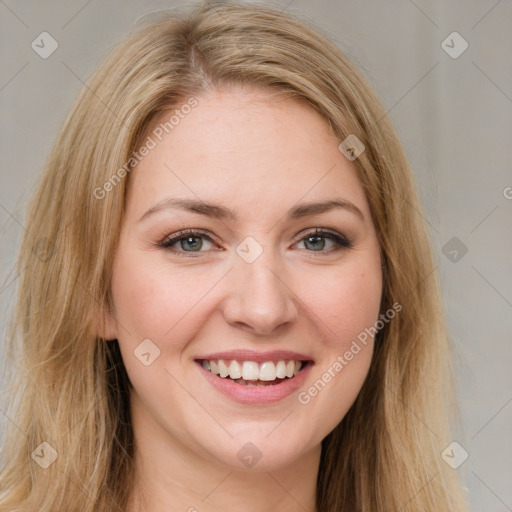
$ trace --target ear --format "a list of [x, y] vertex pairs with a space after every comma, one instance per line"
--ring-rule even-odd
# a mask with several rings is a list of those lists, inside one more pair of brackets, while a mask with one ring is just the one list
[[113, 313], [109, 307], [105, 305], [101, 306], [98, 306], [94, 313], [93, 328], [95, 335], [107, 341], [117, 339], [117, 323]]

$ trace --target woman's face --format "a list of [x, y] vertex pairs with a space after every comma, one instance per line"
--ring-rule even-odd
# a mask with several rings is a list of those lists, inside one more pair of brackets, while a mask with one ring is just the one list
[[[150, 134], [156, 144], [130, 174], [126, 210], [112, 276], [114, 315], [107, 319], [108, 337], [117, 338], [132, 386], [131, 404], [136, 437], [158, 439], [162, 448], [241, 468], [279, 468], [319, 448], [321, 440], [340, 422], [355, 399], [367, 375], [373, 351], [373, 339], [353, 345], [358, 335], [378, 320], [382, 281], [379, 246], [366, 198], [352, 163], [338, 149], [339, 142], [324, 119], [310, 107], [289, 99], [277, 99], [266, 89], [237, 87], [208, 93], [175, 125], [161, 140]], [[170, 120], [171, 112], [154, 124]]]

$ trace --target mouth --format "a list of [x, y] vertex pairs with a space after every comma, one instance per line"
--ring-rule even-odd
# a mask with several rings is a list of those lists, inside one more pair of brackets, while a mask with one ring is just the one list
[[306, 354], [287, 350], [275, 350], [262, 352], [248, 349], [239, 349], [198, 355], [194, 360], [200, 373], [211, 386], [226, 397], [235, 402], [246, 405], [264, 406], [283, 400], [296, 392], [305, 384], [311, 369], [317, 363]]
[[196, 359], [196, 362], [201, 365], [203, 369], [220, 378], [225, 379], [242, 386], [252, 387], [263, 386], [274, 386], [293, 379], [308, 367], [314, 364], [312, 360], [289, 359], [284, 359], [261, 361], [234, 359]]

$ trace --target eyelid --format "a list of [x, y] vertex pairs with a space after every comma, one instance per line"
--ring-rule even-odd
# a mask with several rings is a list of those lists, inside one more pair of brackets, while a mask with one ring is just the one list
[[[320, 228], [307, 228], [294, 237], [293, 245], [303, 241], [309, 237], [331, 238], [336, 247], [326, 251], [305, 251], [314, 254], [327, 255], [353, 248], [353, 239], [338, 231], [327, 228]], [[211, 251], [184, 251], [173, 249], [172, 245], [188, 237], [204, 238], [217, 245], [221, 245], [217, 238], [206, 230], [195, 228], [187, 228], [165, 236], [157, 245], [179, 256], [192, 258], [197, 257], [202, 253]]]
[[319, 253], [327, 255], [338, 252], [343, 249], [352, 249], [354, 245], [354, 239], [338, 231], [327, 228], [315, 228], [312, 232], [310, 228], [302, 232], [295, 243], [301, 242], [307, 238], [312, 237], [329, 238], [334, 241], [337, 247], [335, 249], [327, 251], [306, 251], [313, 254]]
[[209, 232], [205, 230], [193, 228], [186, 228], [168, 235], [167, 235], [158, 242], [158, 245], [163, 245], [170, 241], [174, 243], [178, 241], [183, 238], [190, 237], [203, 237], [215, 243], [220, 244], [220, 240]]
[[318, 228], [307, 228], [301, 231], [294, 239], [294, 243], [303, 240], [305, 237], [310, 236], [321, 235], [325, 235], [329, 234], [334, 236], [346, 239], [348, 241], [350, 241], [348, 237], [342, 233], [338, 232], [338, 231], [327, 228], [322, 228], [316, 227]]

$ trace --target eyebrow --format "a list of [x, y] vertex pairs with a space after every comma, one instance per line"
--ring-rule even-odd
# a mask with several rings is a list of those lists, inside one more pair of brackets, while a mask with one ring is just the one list
[[[149, 208], [141, 217], [138, 222], [159, 211], [171, 208], [180, 209], [223, 220], [230, 220], [234, 221], [238, 220], [238, 216], [235, 211], [224, 206], [199, 200], [175, 198], [166, 198]], [[308, 216], [321, 214], [336, 209], [343, 209], [356, 215], [364, 222], [365, 218], [361, 210], [354, 204], [344, 199], [334, 199], [321, 202], [304, 203], [291, 208], [286, 215], [286, 221], [295, 220]]]

